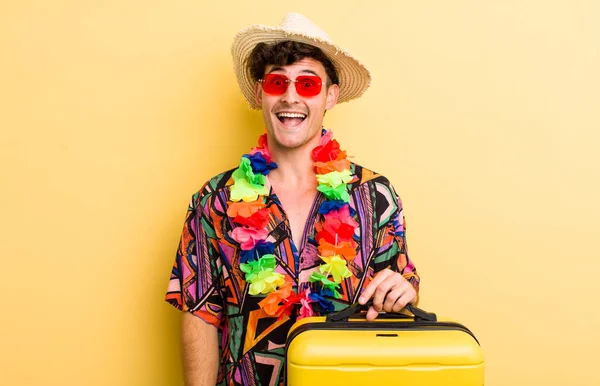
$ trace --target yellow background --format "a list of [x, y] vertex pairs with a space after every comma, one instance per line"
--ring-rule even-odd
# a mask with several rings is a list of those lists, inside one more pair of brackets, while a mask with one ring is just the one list
[[162, 301], [189, 198], [210, 176], [233, 166], [262, 131], [261, 113], [249, 111], [236, 86], [229, 50], [235, 32], [252, 23], [278, 24], [287, 11], [303, 12], [326, 29], [335, 41], [358, 56], [373, 72], [373, 85], [362, 99], [335, 107], [325, 121], [355, 160], [389, 177], [404, 201], [408, 226], [408, 248], [422, 276], [422, 307], [459, 320], [472, 329], [482, 343], [486, 357], [486, 385], [600, 385], [597, 357], [600, 346], [599, 278], [600, 158], [600, 1], [503, 0], [372, 1], [232, 2], [131, 0], [93, 1], [32, 1], [3, 1], [0, 8], [0, 178], [1, 333], [0, 385], [176, 385], [181, 382], [178, 345], [178, 312]]

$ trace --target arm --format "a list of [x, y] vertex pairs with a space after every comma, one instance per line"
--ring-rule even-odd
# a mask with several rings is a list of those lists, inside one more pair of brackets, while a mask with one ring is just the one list
[[202, 194], [198, 193], [192, 197], [187, 214], [169, 284], [166, 299], [170, 304], [182, 311], [181, 328], [182, 363], [186, 385], [192, 386], [205, 385], [214, 386], [218, 382], [220, 358], [218, 334], [222, 319], [223, 299], [219, 290], [219, 255], [215, 245], [215, 231], [210, 216], [208, 198], [204, 200]]
[[[373, 306], [367, 311], [367, 320], [374, 320], [378, 315], [380, 311], [391, 312], [398, 312], [408, 303], [416, 304], [418, 300], [418, 292], [420, 279], [412, 262], [408, 256], [406, 245], [405, 222], [402, 203], [391, 185], [384, 187], [380, 185], [380, 189], [390, 189], [381, 197], [393, 197], [393, 202], [383, 203], [385, 207], [392, 204], [395, 208], [387, 223], [381, 228], [386, 237], [377, 238], [380, 242], [378, 247], [386, 252], [380, 254], [376, 252], [376, 258], [371, 262], [375, 275], [365, 288], [359, 299], [359, 303], [364, 304], [373, 297]], [[379, 201], [375, 205], [382, 205]]]
[[218, 331], [216, 327], [204, 321], [188, 312], [183, 312], [182, 317], [181, 332], [183, 373], [186, 386], [214, 386], [217, 382], [219, 363]]

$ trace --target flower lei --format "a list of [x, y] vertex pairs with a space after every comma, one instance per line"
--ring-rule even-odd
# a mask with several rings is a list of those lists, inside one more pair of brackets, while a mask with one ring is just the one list
[[273, 243], [267, 241], [268, 233], [269, 212], [266, 206], [266, 197], [269, 192], [265, 185], [267, 174], [278, 166], [273, 162], [268, 149], [266, 132], [259, 139], [258, 146], [242, 156], [239, 166], [232, 174], [233, 181], [227, 213], [237, 226], [229, 233], [231, 237], [241, 245], [240, 268], [249, 284], [249, 295], [267, 294], [259, 305], [267, 314], [281, 318], [290, 315], [295, 305], [300, 304], [300, 318], [314, 315], [312, 304], [317, 302], [322, 313], [333, 312], [333, 304], [327, 297], [342, 298], [338, 290], [343, 279], [353, 276], [346, 264], [356, 257], [357, 243], [352, 239], [358, 224], [353, 218], [354, 212], [350, 207], [347, 184], [356, 181], [350, 170], [350, 163], [347, 159], [346, 152], [341, 150], [338, 142], [332, 138], [332, 132], [323, 129], [320, 145], [311, 151], [318, 184], [317, 189], [328, 199], [321, 204], [319, 211], [323, 218], [316, 225], [319, 256], [323, 262], [312, 274], [309, 280], [318, 290], [314, 292], [308, 289], [298, 294], [292, 290], [292, 282], [286, 281], [284, 275], [276, 271], [276, 260]]

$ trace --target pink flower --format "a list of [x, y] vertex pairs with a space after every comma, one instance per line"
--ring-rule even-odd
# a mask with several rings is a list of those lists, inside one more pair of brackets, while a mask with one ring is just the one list
[[309, 297], [310, 291], [311, 290], [307, 289], [301, 295], [301, 297], [300, 302], [301, 306], [298, 319], [300, 319], [306, 317], [314, 316], [314, 313], [311, 304], [314, 301]]
[[333, 210], [328, 213], [324, 215], [325, 221], [333, 223], [339, 222], [340, 223], [344, 223], [351, 226], [355, 228], [358, 227], [358, 223], [350, 216], [349, 206], [346, 205], [337, 210]]
[[333, 139], [333, 131], [329, 130], [327, 130], [325, 134], [321, 136], [320, 141], [320, 145], [323, 146], [329, 142]]
[[241, 245], [241, 250], [251, 250], [254, 246], [258, 240], [265, 240], [268, 236], [268, 231], [265, 229], [258, 229], [243, 227], [237, 227], [231, 231], [231, 237]]
[[253, 155], [257, 153], [261, 153], [267, 162], [267, 163], [271, 163], [272, 159], [268, 147], [267, 134], [265, 133], [259, 137], [258, 144], [259, 145], [253, 148], [252, 148], [249, 154]]

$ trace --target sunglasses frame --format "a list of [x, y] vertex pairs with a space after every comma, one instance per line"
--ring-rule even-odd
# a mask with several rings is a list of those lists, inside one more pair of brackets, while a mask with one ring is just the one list
[[[296, 92], [299, 95], [303, 97], [313, 97], [319, 95], [322, 89], [323, 83], [322, 78], [316, 75], [300, 75], [294, 79], [289, 79], [286, 75], [280, 74], [267, 74], [262, 78], [257, 81], [261, 83], [262, 89], [267, 94], [276, 96], [285, 94], [289, 87], [290, 83], [294, 83]], [[287, 83], [287, 86], [279, 92], [271, 92], [266, 89], [266, 85], [269, 79], [267, 78], [280, 78], [283, 82]], [[304, 89], [298, 84], [304, 80], [317, 81], [316, 86], [317, 92], [315, 93], [306, 94]]]

